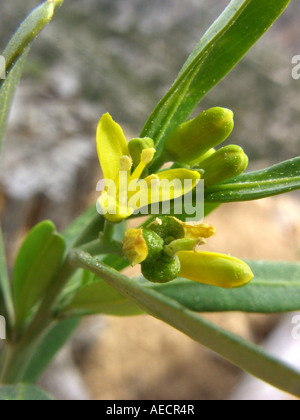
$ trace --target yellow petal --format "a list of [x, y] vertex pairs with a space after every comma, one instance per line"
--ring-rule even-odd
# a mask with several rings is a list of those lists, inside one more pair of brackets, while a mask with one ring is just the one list
[[216, 231], [216, 229], [212, 225], [201, 223], [196, 222], [184, 223], [183, 221], [182, 225], [184, 229], [186, 238], [196, 239], [197, 238], [209, 238], [215, 235]]
[[126, 231], [125, 236], [123, 243], [123, 251], [132, 266], [139, 264], [146, 260], [148, 253], [148, 249], [147, 244], [144, 238], [142, 229], [130, 229]]
[[106, 219], [107, 220], [112, 223], [118, 223], [131, 216], [132, 212], [128, 208], [127, 203], [120, 203], [119, 196], [116, 197], [112, 195], [109, 195], [105, 190], [98, 200], [97, 205], [99, 209]]
[[[189, 170], [185, 169], [175, 169], [161, 172], [156, 174], [156, 179], [152, 180], [152, 185], [149, 189], [148, 203], [151, 204], [175, 199], [180, 197], [190, 192], [195, 188], [199, 181], [201, 177], [199, 172]], [[151, 185], [151, 174], [150, 177], [145, 178], [146, 184]]]
[[251, 281], [254, 276], [249, 266], [244, 262], [236, 258], [227, 255], [205, 252], [200, 252], [182, 251], [177, 254], [181, 263], [181, 276], [194, 281], [227, 289], [240, 287], [245, 285]]
[[100, 162], [105, 179], [111, 179], [115, 181], [118, 177], [120, 170], [120, 161], [123, 156], [129, 155], [128, 145], [122, 129], [117, 123], [113, 121], [112, 117], [108, 113], [103, 115], [98, 125], [97, 132], [97, 150]]

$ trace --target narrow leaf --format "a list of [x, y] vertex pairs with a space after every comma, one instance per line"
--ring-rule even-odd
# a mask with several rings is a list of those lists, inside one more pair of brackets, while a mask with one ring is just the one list
[[55, 355], [71, 337], [75, 330], [78, 326], [80, 322], [80, 318], [73, 318], [71, 319], [65, 320], [54, 325], [43, 339], [37, 348], [32, 359], [27, 368], [22, 381], [28, 383], [34, 383], [38, 380], [40, 376], [50, 363]]
[[13, 36], [2, 54], [5, 61], [6, 79], [0, 80], [0, 154], [2, 147], [3, 139], [5, 135], [8, 117], [11, 106], [17, 85], [19, 81], [25, 64], [26, 58], [30, 49], [30, 45], [34, 39], [45, 26], [53, 17], [54, 10], [62, 4], [64, 0], [47, 0], [33, 10], [19, 27]]
[[135, 282], [104, 265], [96, 259], [80, 251], [73, 251], [70, 257], [71, 264], [79, 268], [85, 268], [98, 275], [123, 295], [134, 302], [145, 311], [151, 315], [171, 325], [195, 340], [222, 356], [249, 373], [261, 379], [282, 390], [300, 397], [300, 372], [297, 372], [287, 365], [266, 353], [257, 346], [246, 341], [235, 335], [230, 333], [202, 318], [175, 301]]
[[201, 312], [238, 311], [260, 313], [277, 313], [300, 310], [300, 264], [259, 261], [248, 262], [255, 276], [250, 284], [239, 289], [235, 289], [227, 290], [194, 282], [186, 279], [181, 279], [162, 285], [154, 285], [148, 282], [146, 283], [149, 287], [162, 294], [175, 300], [192, 311]]
[[156, 145], [161, 144], [168, 134], [174, 130], [177, 126], [186, 120], [203, 97], [228, 74], [247, 52], [268, 29], [284, 10], [288, 4], [290, 0], [232, 0], [223, 13], [210, 28], [203, 37], [187, 61], [174, 84], [150, 116], [142, 132], [140, 137], [149, 137], [155, 140]]
[[46, 221], [39, 224], [29, 233], [20, 250], [15, 263], [13, 277], [13, 289], [17, 315], [17, 322], [20, 323], [30, 310], [38, 301], [44, 295], [51, 280], [56, 273], [62, 262], [65, 250], [65, 243], [62, 237], [56, 233], [55, 226], [50, 221]]
[[7, 317], [12, 326], [14, 319], [14, 307], [13, 303], [11, 286], [9, 277], [7, 269], [6, 260], [5, 250], [3, 240], [1, 226], [0, 228], [0, 315]]
[[100, 232], [103, 231], [105, 219], [102, 215], [98, 214], [96, 208], [96, 204], [90, 207], [72, 223], [68, 226], [63, 235], [67, 245], [68, 250], [69, 249], [76, 244], [76, 246], [95, 240], [99, 235]]
[[0, 155], [4, 138], [6, 132], [7, 122], [12, 103], [17, 85], [19, 82], [25, 63], [28, 52], [29, 51], [25, 51], [22, 56], [15, 65], [10, 72], [6, 79], [2, 85], [0, 91]]
[[17, 61], [40, 32], [52, 19], [55, 9], [61, 6], [64, 0], [47, 0], [33, 10], [21, 24], [9, 42], [3, 53], [6, 63], [6, 74], [10, 74], [9, 73]]
[[296, 157], [296, 158], [283, 162], [263, 170], [256, 171], [251, 173], [246, 173], [238, 177], [217, 185], [207, 188], [205, 192], [205, 201], [209, 203], [223, 203], [255, 200], [272, 196], [300, 189], [300, 157]]
[[97, 314], [102, 314], [116, 316], [132, 316], [139, 315], [143, 313], [139, 308], [102, 280], [96, 279], [92, 283], [79, 289], [70, 303], [61, 311], [60, 316], [64, 317], [92, 315]]

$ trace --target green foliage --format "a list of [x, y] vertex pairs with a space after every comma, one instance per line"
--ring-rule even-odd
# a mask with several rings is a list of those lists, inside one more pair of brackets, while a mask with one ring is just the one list
[[17, 325], [24, 321], [29, 312], [34, 306], [44, 295], [51, 281], [61, 265], [65, 251], [65, 243], [62, 237], [58, 235], [52, 222], [46, 221], [39, 224], [29, 233], [20, 250], [15, 263], [13, 277], [13, 292], [17, 315]]
[[26, 383], [35, 383], [39, 378], [41, 374], [47, 367], [55, 355], [60, 349], [70, 338], [78, 326], [80, 322], [80, 318], [71, 318], [57, 323], [53, 326], [52, 326], [43, 339], [39, 344], [35, 351], [23, 377], [23, 381]]
[[12, 103], [16, 88], [21, 76], [25, 63], [28, 52], [26, 49], [22, 55], [22, 56], [11, 70], [4, 81], [0, 89], [0, 142], [0, 152], [1, 154], [2, 146], [3, 142], [6, 131], [7, 125], [7, 121]]
[[193, 282], [185, 279], [179, 279], [171, 283], [163, 285], [147, 285], [162, 294], [173, 299], [189, 309], [196, 312], [241, 311], [259, 313], [277, 313], [300, 310], [300, 264], [259, 261], [250, 261], [249, 264], [254, 274], [254, 278], [250, 284], [242, 288], [227, 290]]
[[[145, 312], [169, 324], [251, 374], [285, 391], [300, 397], [300, 373], [267, 354], [258, 347], [204, 320], [195, 312], [235, 311], [276, 313], [300, 310], [300, 265], [288, 263], [249, 262], [256, 278], [249, 285], [240, 289], [226, 290], [181, 279], [165, 284], [152, 284], [143, 279], [131, 279], [118, 273], [129, 264], [119, 256], [109, 255], [109, 241], [120, 246], [126, 227], [126, 222], [113, 226], [105, 223], [104, 217], [97, 214], [94, 205], [67, 229], [63, 237], [57, 233], [54, 225], [47, 221], [39, 224], [27, 236], [16, 259], [13, 275], [13, 301], [5, 259], [4, 247], [0, 236], [0, 303], [12, 326], [16, 310], [16, 321], [1, 381], [10, 383], [22, 376], [22, 381], [34, 383], [59, 349], [71, 335], [83, 315], [104, 314], [122, 316], [137, 315]], [[227, 75], [284, 10], [290, 0], [232, 0], [224, 12], [203, 37], [185, 64], [174, 84], [150, 116], [140, 136], [154, 139], [159, 156], [148, 171], [160, 168], [163, 161], [162, 153], [165, 140], [181, 141], [176, 130], [189, 117], [202, 98]], [[214, 184], [227, 177], [217, 171], [205, 193], [205, 215], [209, 214], [222, 203], [252, 200], [300, 189], [300, 158], [298, 157], [266, 169], [238, 176], [225, 182]], [[8, 115], [16, 87], [21, 75], [31, 43], [36, 36], [52, 18], [55, 8], [61, 5], [62, 0], [47, 0], [35, 9], [20, 26], [3, 53], [7, 64], [7, 79], [0, 82], [0, 149], [5, 132]], [[0, 400], [47, 400], [51, 399], [38, 389], [30, 386], [0, 387]], [[135, 160], [137, 165], [140, 151], [146, 145], [137, 140], [132, 146], [136, 152]], [[102, 254], [96, 258], [79, 248], [92, 250]], [[209, 141], [203, 152], [215, 145]], [[192, 162], [194, 151], [184, 162]], [[165, 146], [172, 151], [172, 141]], [[204, 169], [209, 173], [210, 166]], [[177, 159], [183, 158], [179, 153]]]
[[54, 399], [48, 395], [39, 388], [34, 386], [23, 384], [12, 386], [4, 386], [0, 387], [0, 401], [51, 401]]
[[156, 147], [162, 148], [162, 144], [166, 138], [176, 127], [187, 119], [203, 97], [227, 75], [246, 53], [268, 29], [287, 6], [290, 0], [239, 0], [233, 0], [223, 13], [209, 29], [203, 37], [185, 64], [173, 86], [164, 97], [150, 116], [140, 136], [155, 139]]
[[208, 188], [205, 193], [205, 201], [209, 203], [223, 203], [255, 200], [272, 196], [300, 189], [300, 157], [297, 157], [262, 170], [250, 173], [246, 173], [221, 184], [218, 184]]
[[2, 235], [2, 231], [0, 227], [0, 315], [5, 315], [9, 321], [10, 324], [12, 324], [14, 319], [14, 307], [12, 297], [9, 277], [6, 264], [6, 257], [5, 252]]
[[71, 301], [62, 311], [59, 315], [63, 317], [78, 316], [100, 314], [119, 316], [133, 316], [143, 313], [139, 308], [102, 280], [94, 276], [90, 284], [80, 287]]
[[71, 257], [73, 265], [79, 268], [84, 268], [98, 275], [123, 295], [139, 306], [144, 311], [176, 328], [195, 340], [222, 356], [249, 373], [285, 391], [300, 397], [300, 373], [295, 371], [291, 368], [262, 351], [260, 348], [216, 326], [205, 320], [193, 312], [184, 307], [177, 301], [158, 293], [154, 290], [143, 286], [110, 268], [89, 255], [79, 251], [73, 251]]
[[54, 10], [62, 4], [64, 0], [47, 0], [35, 9], [32, 12], [22, 23], [9, 42], [2, 54], [6, 63], [6, 79], [0, 80], [0, 153], [1, 151], [3, 139], [5, 135], [8, 116], [17, 85], [20, 79], [31, 44], [34, 39], [40, 32], [51, 20], [53, 16]]

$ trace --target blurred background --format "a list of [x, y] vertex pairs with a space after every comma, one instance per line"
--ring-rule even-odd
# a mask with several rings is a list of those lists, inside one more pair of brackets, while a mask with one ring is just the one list
[[[104, 112], [109, 112], [124, 128], [129, 138], [137, 136], [151, 111], [173, 82], [184, 62], [205, 31], [230, 1], [224, 0], [66, 0], [53, 21], [34, 42], [14, 104], [0, 167], [0, 209], [10, 264], [27, 230], [42, 219], [51, 218], [61, 230], [96, 199], [95, 186], [101, 174], [95, 151], [95, 132], [98, 121]], [[97, 317], [84, 322], [70, 345], [65, 348], [41, 383], [59, 398], [129, 399], [227, 399], [239, 385], [242, 375], [240, 371], [177, 332], [148, 317], [121, 320]], [[230, 107], [235, 113], [236, 127], [229, 141], [243, 146], [250, 158], [252, 168], [260, 168], [299, 155], [300, 107], [300, 82], [292, 79], [292, 56], [300, 54], [300, 2], [292, 2], [286, 12], [228, 77], [213, 90], [199, 106], [198, 111], [214, 106]], [[208, 247], [243, 258], [263, 258], [279, 260], [299, 261], [300, 249], [299, 193], [247, 204], [225, 205], [207, 220], [215, 224], [219, 233]], [[282, 318], [275, 316], [251, 316], [243, 314], [212, 314], [209, 318], [245, 337], [261, 344]], [[18, 25], [38, 2], [33, 0], [1, 1], [0, 28], [0, 46], [2, 50]], [[231, 231], [241, 233], [245, 239], [241, 245]]]

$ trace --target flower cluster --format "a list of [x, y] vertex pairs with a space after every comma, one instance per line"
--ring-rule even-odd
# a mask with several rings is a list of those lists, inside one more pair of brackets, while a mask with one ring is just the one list
[[[163, 149], [158, 157], [152, 138], [136, 138], [128, 143], [121, 127], [106, 113], [99, 122], [97, 133], [97, 148], [100, 162], [105, 180], [105, 185], [98, 201], [98, 208], [110, 223], [118, 223], [128, 218], [141, 208], [157, 203], [178, 198], [194, 190], [202, 177], [207, 187], [239, 175], [247, 168], [248, 158], [239, 146], [231, 145], [215, 150], [215, 148], [227, 139], [234, 127], [233, 113], [229, 109], [213, 108], [202, 113], [196, 118], [179, 125], [165, 140]], [[225, 288], [239, 287], [248, 283], [253, 277], [251, 270], [244, 262], [227, 255], [198, 251], [198, 247], [205, 243], [206, 239], [215, 234], [215, 227], [201, 223], [185, 223], [172, 216], [162, 216], [153, 221], [145, 228], [128, 230], [125, 235], [123, 251], [132, 265], [141, 264], [144, 277], [152, 282], [168, 282], [180, 276], [196, 281]], [[179, 187], [175, 187], [171, 190], [163, 181], [180, 180]], [[174, 162], [173, 168], [161, 170], [163, 163]], [[160, 167], [152, 173], [151, 167]]]

